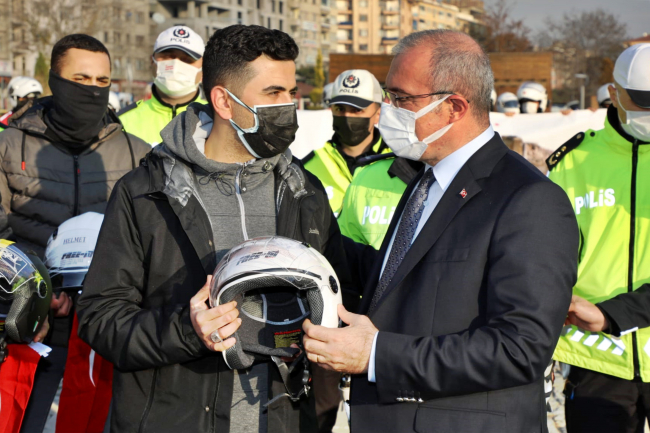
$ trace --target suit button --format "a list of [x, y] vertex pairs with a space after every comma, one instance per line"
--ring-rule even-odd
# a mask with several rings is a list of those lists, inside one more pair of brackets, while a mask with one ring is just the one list
[[210, 408], [209, 410], [209, 406], [206, 406], [205, 409], [206, 412], [209, 412]]
[[395, 399], [399, 402], [403, 402], [404, 400], [403, 398], [399, 397]]

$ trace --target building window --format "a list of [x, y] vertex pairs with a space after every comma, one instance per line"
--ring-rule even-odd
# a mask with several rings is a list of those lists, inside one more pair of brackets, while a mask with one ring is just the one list
[[279, 13], [282, 14], [283, 12], [283, 1], [279, 1]]
[[281, 18], [279, 21], [279, 30], [282, 31], [283, 31], [283, 21]]
[[261, 9], [261, 0], [256, 0], [256, 5], [257, 9]]
[[121, 43], [121, 34], [118, 32], [114, 32], [114, 43], [117, 44]]
[[136, 36], [136, 44], [139, 48], [140, 47], [144, 46], [145, 41], [144, 40], [144, 36]]
[[450, 18], [452, 17], [452, 14], [451, 13], [447, 13], [447, 17]]
[[130, 22], [132, 14], [132, 12], [130, 11], [126, 11], [125, 16], [125, 20], [126, 22]]
[[368, 45], [366, 44], [360, 44], [359, 46], [359, 50], [362, 51], [368, 51]]
[[241, 6], [243, 4], [243, 0], [237, 0], [237, 4]]
[[130, 34], [127, 34], [126, 37], [126, 41], [127, 45], [130, 44]]
[[360, 29], [359, 32], [359, 36], [362, 37], [367, 37], [369, 33], [368, 30], [369, 29]]
[[368, 15], [364, 14], [360, 14], [362, 15], [359, 15], [359, 21], [362, 22], [367, 22], [368, 20]]
[[104, 34], [104, 43], [108, 43], [109, 41], [109, 33], [105, 31]]
[[418, 24], [417, 20], [413, 20], [412, 23], [412, 28], [414, 31], [418, 29]]
[[144, 23], [144, 13], [142, 12], [137, 12], [136, 15], [136, 23], [140, 24]]
[[270, 30], [271, 26], [271, 19], [269, 16], [267, 19], [267, 26]]
[[276, 2], [275, 0], [271, 0], [271, 8], [273, 13], [275, 13], [276, 6]]
[[242, 12], [237, 12], [237, 23], [239, 24], [243, 24], [242, 16]]

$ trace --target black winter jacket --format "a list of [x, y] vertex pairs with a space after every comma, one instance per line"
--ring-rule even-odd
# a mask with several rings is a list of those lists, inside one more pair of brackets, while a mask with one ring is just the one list
[[[78, 303], [79, 334], [98, 354], [115, 364], [111, 432], [228, 432], [234, 374], [226, 366], [221, 353], [210, 352], [202, 343], [192, 327], [189, 312], [189, 300], [203, 285], [217, 265], [209, 219], [198, 199], [188, 165], [167, 150], [160, 144], [143, 160], [142, 165], [119, 181], [111, 196], [91, 267]], [[337, 271], [344, 289], [349, 278], [340, 233], [321, 183], [303, 168], [297, 159], [282, 158], [275, 168], [277, 234], [306, 242], [325, 255]], [[268, 432], [299, 432], [316, 430], [312, 400], [302, 400], [299, 406], [282, 397], [269, 406]], [[285, 390], [278, 376], [270, 374], [269, 399]]]

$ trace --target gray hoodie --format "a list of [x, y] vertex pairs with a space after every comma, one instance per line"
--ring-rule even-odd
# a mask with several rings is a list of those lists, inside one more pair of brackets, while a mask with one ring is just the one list
[[[162, 148], [156, 151], [167, 151], [188, 162], [192, 169], [197, 196], [207, 213], [211, 223], [218, 261], [233, 247], [250, 238], [276, 234], [276, 213], [274, 168], [281, 158], [291, 159], [290, 153], [273, 157], [232, 164], [222, 163], [206, 158], [204, 154], [205, 141], [213, 127], [212, 112], [206, 105], [204, 109], [186, 111], [171, 122], [161, 133], [163, 140]], [[256, 364], [251, 369], [235, 371], [230, 427], [230, 433], [267, 432], [267, 418], [263, 406], [268, 400], [268, 364]]]

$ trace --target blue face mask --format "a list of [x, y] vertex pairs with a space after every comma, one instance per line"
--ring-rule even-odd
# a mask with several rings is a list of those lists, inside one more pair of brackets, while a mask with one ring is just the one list
[[243, 129], [230, 118], [230, 123], [236, 131], [241, 141], [248, 151], [256, 158], [268, 158], [285, 152], [295, 139], [295, 134], [298, 128], [296, 106], [292, 103], [265, 105], [250, 107], [226, 89], [228, 93], [237, 103], [251, 111], [254, 115], [255, 123], [254, 127]]

